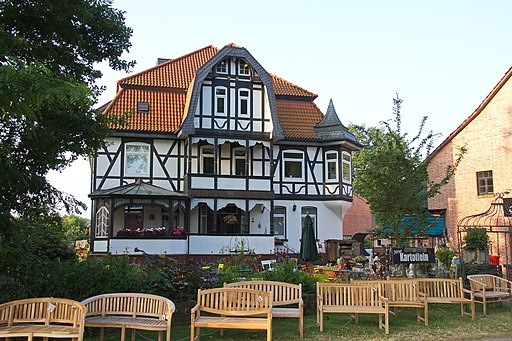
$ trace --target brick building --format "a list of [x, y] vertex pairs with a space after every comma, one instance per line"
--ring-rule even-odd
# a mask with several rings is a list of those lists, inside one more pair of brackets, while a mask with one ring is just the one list
[[[437, 181], [443, 176], [447, 165], [452, 164], [457, 157], [460, 147], [465, 146], [467, 151], [454, 176], [442, 190], [440, 194], [429, 200], [428, 204], [429, 210], [437, 210], [444, 211], [448, 238], [453, 238], [457, 243], [457, 222], [462, 218], [469, 215], [485, 212], [488, 208], [495, 195], [512, 189], [512, 169], [511, 165], [512, 147], [512, 67], [507, 72], [472, 114], [437, 147], [432, 154], [433, 158], [428, 168], [430, 180]], [[502, 263], [506, 260], [503, 244], [501, 246]], [[498, 253], [495, 243], [491, 253]], [[508, 260], [512, 259], [508, 254]]]
[[363, 232], [367, 232], [371, 230], [373, 226], [372, 219], [372, 215], [370, 207], [366, 202], [366, 200], [354, 192], [352, 206], [348, 210], [344, 217], [343, 222], [343, 236], [348, 239], [356, 233]]

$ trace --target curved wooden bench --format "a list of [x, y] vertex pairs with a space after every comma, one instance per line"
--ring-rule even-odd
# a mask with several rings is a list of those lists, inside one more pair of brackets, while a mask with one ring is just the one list
[[84, 320], [86, 312], [86, 308], [78, 302], [72, 300], [59, 298], [32, 298], [28, 299], [18, 300], [0, 304], [0, 338], [25, 337], [30, 341], [35, 337], [50, 338], [65, 338], [76, 339], [79, 341], [83, 341], [84, 324]]
[[[323, 331], [323, 315], [327, 313], [344, 313], [355, 314], [355, 321], [358, 322], [358, 314], [378, 314], [379, 318], [379, 329], [385, 328], [385, 334], [389, 334], [389, 312], [388, 299], [382, 296], [380, 284], [364, 284], [326, 283], [317, 282], [317, 323], [320, 327], [320, 331]], [[384, 322], [382, 321], [384, 316]]]
[[504, 300], [510, 300], [512, 303], [512, 282], [497, 276], [486, 274], [480, 274], [476, 275], [467, 275], [470, 284], [470, 288], [474, 295], [475, 302], [482, 304], [484, 314], [486, 314], [487, 308], [487, 303], [496, 302], [501, 302]]
[[91, 327], [100, 328], [100, 340], [104, 339], [104, 328], [121, 328], [121, 340], [124, 341], [125, 337], [126, 329], [132, 329], [132, 341], [135, 339], [135, 330], [143, 330], [158, 331], [158, 340], [161, 341], [163, 332], [166, 331], [166, 341], [170, 341], [172, 316], [175, 310], [175, 306], [173, 302], [167, 298], [155, 295], [138, 293], [114, 293], [98, 295], [87, 299], [81, 302], [87, 309], [85, 321], [85, 327]]
[[275, 281], [243, 281], [225, 284], [224, 282], [224, 287], [243, 288], [268, 292], [273, 293], [272, 312], [272, 317], [289, 318], [297, 318], [299, 321], [299, 330], [300, 338], [303, 338], [303, 328], [304, 322], [303, 311], [302, 284], [293, 284]]
[[243, 288], [217, 288], [215, 289], [198, 290], [197, 303], [191, 310], [191, 328], [190, 341], [199, 340], [201, 328], [220, 328], [223, 335], [223, 329], [267, 330], [267, 341], [271, 341], [272, 337], [272, 294], [267, 292], [247, 289]]

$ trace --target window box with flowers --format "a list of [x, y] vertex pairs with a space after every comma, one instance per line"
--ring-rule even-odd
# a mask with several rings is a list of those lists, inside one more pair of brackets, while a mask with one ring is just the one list
[[116, 237], [127, 238], [152, 238], [167, 237], [167, 231], [165, 227], [155, 227], [153, 228], [122, 228], [116, 232]]
[[187, 229], [184, 227], [183, 227], [177, 226], [179, 227], [175, 227], [172, 232], [171, 235], [173, 238], [185, 239], [187, 235]]

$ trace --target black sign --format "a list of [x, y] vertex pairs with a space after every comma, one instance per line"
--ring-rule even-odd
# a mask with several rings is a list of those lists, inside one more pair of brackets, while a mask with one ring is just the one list
[[504, 206], [504, 215], [508, 217], [512, 216], [512, 198], [503, 198]]
[[433, 248], [404, 248], [400, 249], [393, 249], [393, 263], [396, 264], [425, 263], [435, 263], [435, 257]]

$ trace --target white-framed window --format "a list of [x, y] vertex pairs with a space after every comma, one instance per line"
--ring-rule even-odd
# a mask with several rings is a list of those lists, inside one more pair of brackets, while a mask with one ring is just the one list
[[245, 60], [241, 59], [239, 59], [238, 64], [239, 68], [238, 66], [239, 75], [250, 75], [250, 69], [248, 64]]
[[96, 216], [95, 237], [98, 238], [106, 238], [108, 237], [109, 215], [109, 211], [106, 205], [101, 207], [97, 210]]
[[239, 115], [245, 116], [249, 114], [250, 93], [249, 89], [239, 89], [238, 92], [238, 109]]
[[330, 151], [325, 154], [326, 162], [326, 178], [327, 180], [336, 181], [338, 180], [338, 152], [334, 151]]
[[317, 219], [317, 207], [305, 206], [301, 208], [301, 226], [304, 227], [305, 221], [306, 216], [308, 215], [312, 218], [315, 233], [315, 237], [318, 238]]
[[233, 156], [234, 160], [233, 165], [233, 172], [235, 175], [242, 176], [246, 175], [246, 153], [245, 148], [237, 148], [233, 150]]
[[227, 112], [226, 108], [227, 104], [227, 89], [224, 87], [216, 87], [215, 90], [215, 113], [217, 114], [221, 114], [225, 115]]
[[280, 206], [275, 206], [274, 209], [273, 220], [274, 236], [281, 239], [285, 239], [286, 237], [286, 207]]
[[476, 173], [477, 177], [477, 189], [478, 195], [483, 195], [492, 194], [494, 193], [493, 186], [493, 174], [492, 170], [487, 170], [489, 171], [481, 171]]
[[208, 145], [206, 146], [201, 147], [201, 173], [204, 174], [214, 174], [215, 172], [214, 161], [215, 155], [213, 146]]
[[125, 146], [125, 175], [132, 176], [148, 176], [149, 174], [150, 162], [149, 164], [150, 156], [150, 147], [148, 144], [138, 143], [127, 143]]
[[346, 182], [350, 183], [351, 181], [351, 154], [347, 152], [343, 152], [342, 155], [342, 178], [344, 182]]
[[227, 74], [227, 62], [225, 59], [218, 64], [216, 66], [216, 73], [225, 74]]
[[304, 156], [303, 152], [299, 151], [292, 151], [294, 152], [288, 151], [290, 152], [283, 152], [283, 156], [284, 174], [285, 178], [290, 179], [303, 179], [303, 166]]

